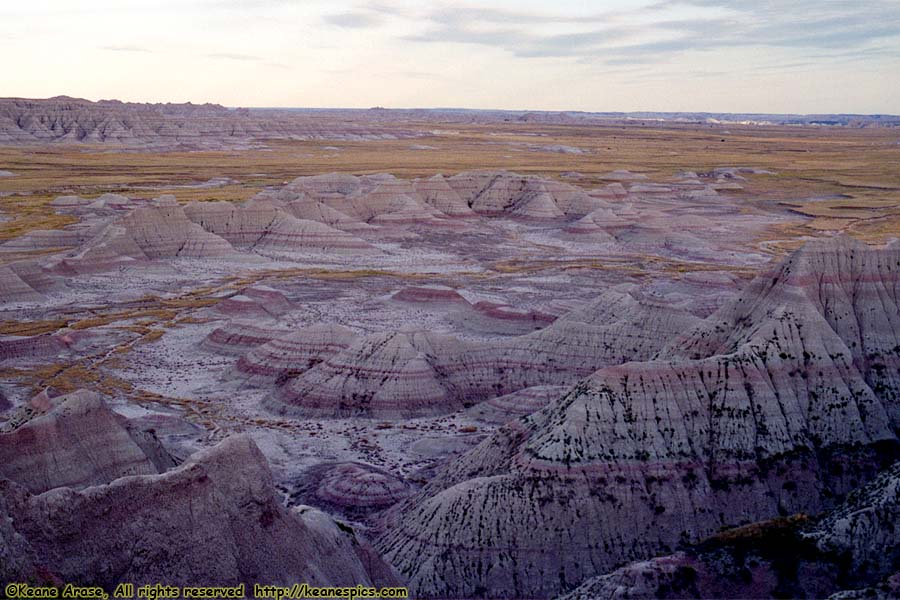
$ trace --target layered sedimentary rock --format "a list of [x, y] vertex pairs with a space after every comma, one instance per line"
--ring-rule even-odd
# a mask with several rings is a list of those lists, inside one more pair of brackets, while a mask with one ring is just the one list
[[351, 330], [336, 324], [315, 324], [257, 346], [242, 356], [236, 364], [235, 369], [238, 375], [258, 382], [273, 381], [282, 382], [312, 368], [322, 361], [349, 347], [357, 336]]
[[265, 140], [282, 139], [365, 140], [411, 138], [421, 134], [403, 127], [383, 126], [371, 120], [365, 110], [355, 114], [342, 113], [231, 109], [212, 104], [151, 104], [125, 103], [115, 100], [92, 102], [82, 99], [61, 96], [47, 99], [0, 98], [0, 142], [8, 145], [61, 144], [105, 144], [125, 147], [168, 150], [181, 149], [212, 149], [257, 147]]
[[210, 233], [190, 222], [184, 211], [174, 200], [170, 199], [155, 206], [136, 209], [121, 219], [115, 226], [124, 228], [126, 236], [150, 259], [180, 257], [217, 257], [229, 254], [232, 250], [231, 246], [220, 237]]
[[505, 304], [485, 301], [478, 301], [473, 306], [474, 311], [483, 317], [507, 324], [506, 331], [511, 332], [525, 333], [545, 327], [556, 320], [556, 316], [539, 311], [519, 308]]
[[599, 243], [615, 242], [615, 238], [607, 231], [604, 222], [608, 209], [602, 209], [589, 213], [580, 219], [567, 225], [563, 230], [566, 238], [576, 241]]
[[444, 216], [439, 210], [421, 201], [412, 186], [409, 182], [392, 178], [386, 179], [378, 183], [374, 189], [366, 195], [359, 205], [363, 215], [368, 217], [366, 221], [378, 225], [405, 225], [423, 223], [433, 223]]
[[464, 172], [449, 178], [447, 182], [473, 211], [482, 215], [495, 216], [505, 215], [536, 219], [555, 219], [570, 216], [582, 216], [598, 208], [605, 206], [604, 201], [590, 196], [582, 190], [568, 184], [556, 181], [525, 176], [504, 172]]
[[443, 175], [439, 174], [427, 179], [417, 180], [414, 184], [415, 191], [422, 200], [449, 217], [474, 217], [475, 213], [468, 204], [447, 182]]
[[242, 204], [222, 202], [192, 203], [183, 208], [171, 197], [162, 197], [152, 205], [136, 208], [97, 231], [74, 251], [52, 261], [55, 271], [63, 273], [89, 273], [153, 260], [175, 258], [221, 258], [235, 255], [235, 248], [270, 256], [290, 255], [297, 252], [322, 251], [334, 253], [378, 252], [370, 244], [350, 234], [319, 222], [297, 218], [277, 208], [269, 201], [252, 201]]
[[395, 581], [390, 571], [365, 542], [320, 512], [304, 507], [289, 511], [278, 502], [267, 462], [248, 436], [228, 438], [214, 448], [197, 453], [179, 467], [162, 474], [133, 476], [79, 491], [64, 487], [35, 495], [7, 480], [0, 480], [0, 539], [18, 560], [14, 564], [0, 563], [0, 573], [6, 581], [24, 581], [41, 574], [78, 584], [100, 585], [109, 590], [119, 582], [128, 581], [139, 585], [164, 581], [170, 585], [197, 585], [196, 576], [202, 573], [204, 585], [252, 585], [258, 582], [287, 585], [301, 581], [316, 585], [389, 585]]
[[552, 401], [562, 396], [568, 388], [564, 386], [532, 386], [501, 396], [486, 401], [473, 406], [468, 412], [472, 417], [491, 423], [502, 424], [533, 413], [545, 407]]
[[408, 504], [397, 526], [379, 540], [379, 546], [421, 595], [496, 595], [549, 596], [570, 588], [593, 573], [605, 572], [627, 561], [645, 559], [728, 526], [798, 512], [817, 513], [898, 456], [897, 420], [898, 286], [898, 248], [875, 249], [847, 240], [830, 240], [799, 250], [771, 273], [761, 275], [736, 299], [654, 360], [602, 368], [545, 409], [510, 425], [453, 464]]
[[301, 199], [292, 201], [286, 204], [286, 210], [296, 218], [321, 222], [339, 230], [358, 235], [375, 231], [375, 227], [357, 219], [351, 217], [333, 208], [322, 202], [310, 199]]
[[[339, 417], [356, 416], [391, 418], [421, 416], [452, 412], [484, 400], [531, 386], [569, 384], [603, 366], [631, 359], [646, 359], [658, 351], [667, 340], [697, 323], [698, 319], [686, 312], [631, 295], [628, 290], [610, 290], [594, 302], [555, 321], [552, 325], [528, 335], [487, 342], [465, 341], [452, 336], [420, 331], [388, 332], [366, 337], [297, 376], [267, 399], [267, 406], [276, 412], [299, 416]], [[534, 318], [526, 312], [527, 321], [533, 326]]]
[[127, 420], [108, 409], [98, 394], [86, 391], [79, 391], [53, 399], [46, 411], [39, 411], [24, 422], [17, 422], [14, 418], [12, 428], [0, 434], [0, 478], [10, 479], [34, 494], [64, 486], [78, 489], [108, 482], [123, 476], [159, 473], [175, 464], [152, 434], [129, 425]]
[[385, 471], [369, 465], [358, 463], [340, 463], [315, 466], [307, 476], [312, 480], [313, 493], [317, 503], [357, 512], [362, 512], [381, 509], [390, 506], [407, 497], [411, 494], [410, 486], [400, 478]]
[[33, 230], [19, 237], [0, 244], [0, 250], [5, 251], [19, 252], [74, 247], [87, 240], [88, 231], [73, 229], [63, 229], [61, 230]]
[[270, 201], [254, 200], [240, 205], [224, 202], [191, 203], [183, 209], [189, 219], [204, 229], [225, 239], [236, 248], [256, 251], [263, 254], [282, 254], [307, 249], [349, 253], [374, 250], [369, 244], [345, 232], [316, 221], [299, 219], [275, 207]]
[[463, 343], [452, 337], [420, 332], [390, 332], [366, 337], [300, 375], [277, 392], [277, 398], [270, 398], [269, 407], [276, 411], [299, 416], [345, 417], [349, 416], [412, 417], [451, 412], [463, 407], [463, 398], [446, 375], [444, 363], [464, 355]]
[[242, 320], [234, 320], [214, 330], [203, 340], [202, 345], [206, 348], [221, 353], [239, 356], [251, 349], [283, 336], [287, 334], [284, 330], [261, 326]]
[[429, 286], [426, 285], [405, 287], [394, 294], [392, 298], [397, 301], [418, 304], [456, 304], [467, 305], [468, 301], [454, 289], [449, 287], [433, 285]]
[[4, 336], [0, 337], [0, 361], [9, 359], [39, 357], [44, 356], [54, 356], [66, 348], [66, 344], [63, 338], [56, 335], [42, 334], [37, 336], [17, 337], [10, 337]]
[[608, 574], [592, 578], [565, 596], [564, 600], [602, 600], [616, 598], [716, 598], [827, 597], [891, 598], [900, 593], [900, 577], [895, 576], [900, 558], [900, 530], [895, 526], [900, 518], [900, 462], [851, 494], [845, 502], [819, 520], [801, 516], [754, 524], [723, 532], [696, 546], [675, 554], [629, 564]]
[[239, 294], [227, 298], [217, 303], [215, 307], [215, 311], [232, 317], [248, 318], [253, 317], [277, 317], [291, 310], [291, 301], [277, 290], [263, 287], [249, 287], [241, 290]]
[[22, 279], [19, 275], [8, 266], [4, 265], [0, 265], [0, 303], [39, 301], [43, 296]]
[[137, 208], [106, 226], [84, 244], [58, 261], [58, 270], [80, 273], [105, 270], [120, 265], [152, 260], [182, 257], [195, 258], [216, 258], [230, 255], [235, 251], [226, 240], [205, 230], [188, 219], [183, 209], [171, 198], [164, 198], [154, 205]]

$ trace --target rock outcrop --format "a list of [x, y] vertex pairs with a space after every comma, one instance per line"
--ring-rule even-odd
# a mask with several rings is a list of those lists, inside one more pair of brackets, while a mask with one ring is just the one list
[[[387, 418], [405, 418], [447, 413], [471, 406], [475, 403], [531, 386], [571, 384], [605, 365], [650, 358], [665, 342], [700, 321], [688, 313], [640, 297], [631, 289], [608, 290], [593, 303], [556, 320], [553, 324], [531, 334], [488, 342], [474, 342], [436, 333], [416, 331], [390, 332], [368, 336], [301, 373], [267, 398], [267, 407], [278, 413], [304, 417], [338, 417], [357, 416]], [[251, 374], [260, 357], [258, 353], [240, 368]], [[536, 321], [527, 311], [524, 315], [532, 326]]]
[[605, 206], [604, 201], [590, 196], [581, 189], [566, 183], [505, 172], [464, 172], [447, 179], [447, 183], [465, 202], [476, 213], [489, 216], [514, 216], [532, 219], [558, 219], [566, 217], [580, 217]]
[[340, 529], [331, 518], [307, 506], [288, 511], [277, 500], [270, 471], [262, 454], [248, 436], [230, 437], [213, 448], [195, 454], [181, 466], [165, 473], [124, 477], [110, 483], [78, 491], [65, 487], [34, 495], [8, 480], [0, 480], [0, 557], [5, 553], [19, 559], [10, 564], [0, 560], [0, 575], [7, 581], [23, 581], [43, 575], [78, 584], [100, 585], [109, 591], [122, 580], [142, 584], [196, 585], [201, 573], [204, 585], [252, 585], [258, 582], [285, 585], [308, 581], [311, 585], [390, 585], [396, 582], [389, 568], [381, 562], [367, 544], [346, 527]]
[[550, 596], [570, 588], [590, 575], [670, 550], [679, 544], [704, 538], [722, 527], [794, 513], [820, 511], [900, 455], [897, 414], [898, 288], [900, 253], [896, 245], [878, 250], [843, 238], [813, 244], [795, 253], [772, 272], [759, 276], [742, 294], [653, 360], [601, 368], [545, 409], [509, 425], [452, 464], [414, 499], [407, 502], [397, 525], [379, 539], [379, 546], [419, 594], [461, 596]]
[[299, 219], [277, 208], [271, 202], [254, 200], [241, 204], [218, 202], [190, 203], [184, 210], [189, 219], [204, 229], [225, 239], [236, 248], [255, 251], [261, 254], [289, 254], [293, 251], [312, 250], [349, 253], [375, 251], [370, 244], [346, 232], [317, 221]]
[[0, 433], [0, 477], [14, 481], [30, 492], [35, 494], [59, 487], [81, 488], [110, 482], [120, 477], [159, 473], [173, 466], [174, 462], [151, 433], [130, 425], [127, 420], [108, 409], [102, 399], [94, 392], [78, 391], [52, 400], [52, 405], [23, 422], [13, 419], [13, 427]]
[[238, 376], [258, 382], [274, 381], [283, 382], [312, 368], [324, 360], [349, 347], [357, 337], [352, 331], [339, 325], [329, 324], [316, 324], [256, 346], [241, 357], [234, 367]]
[[8, 145], [65, 144], [100, 144], [120, 147], [159, 150], [186, 150], [259, 147], [266, 140], [280, 139], [299, 140], [367, 140], [412, 138], [421, 134], [404, 127], [382, 126], [368, 118], [365, 111], [353, 114], [324, 111], [310, 112], [234, 109], [212, 104], [144, 104], [105, 100], [94, 102], [62, 96], [48, 99], [0, 98], [0, 143]]
[[447, 182], [443, 175], [439, 174], [427, 179], [417, 180], [414, 184], [415, 191], [422, 200], [449, 217], [472, 217], [477, 216], [469, 205]]
[[896, 526], [900, 516], [900, 463], [897, 463], [860, 489], [852, 492], [844, 502], [820, 519], [800, 515], [745, 526], [718, 534], [698, 545], [672, 555], [629, 564], [610, 573], [589, 579], [560, 600], [602, 600], [616, 598], [716, 598], [827, 597], [891, 598], [900, 593], [900, 533]]
[[307, 503], [354, 518], [364, 518], [375, 512], [383, 510], [408, 497], [412, 492], [411, 486], [401, 478], [382, 469], [367, 464], [354, 462], [326, 463], [312, 467], [303, 473], [290, 495], [292, 501]]
[[0, 303], [27, 302], [39, 301], [44, 297], [26, 282], [12, 269], [8, 266], [4, 265], [0, 265]]
[[287, 334], [284, 330], [261, 326], [244, 320], [233, 320], [213, 330], [201, 343], [203, 347], [224, 354], [239, 356], [251, 349], [270, 342]]
[[35, 336], [20, 336], [14, 337], [0, 336], [0, 360], [40, 357], [56, 355], [66, 348], [66, 343], [61, 336], [50, 334], [42, 334]]

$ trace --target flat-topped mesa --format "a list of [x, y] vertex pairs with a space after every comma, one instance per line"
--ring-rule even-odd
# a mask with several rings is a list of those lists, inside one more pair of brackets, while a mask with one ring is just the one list
[[475, 217], [476, 213], [472, 210], [468, 204], [448, 183], [443, 175], [439, 174], [426, 179], [415, 180], [413, 184], [416, 194], [425, 202], [447, 216], [456, 218]]
[[411, 286], [405, 287], [393, 294], [392, 299], [401, 302], [416, 304], [449, 304], [468, 305], [468, 302], [461, 294], [451, 287], [435, 285], [421, 285], [419, 286]]
[[51, 404], [22, 422], [17, 422], [12, 430], [0, 433], [0, 478], [10, 479], [34, 494], [59, 487], [79, 488], [110, 482], [122, 476], [159, 473], [175, 465], [174, 461], [151, 433], [135, 428], [124, 418], [111, 411], [97, 394], [83, 390], [52, 399]]
[[[420, 595], [472, 596], [485, 589], [498, 596], [552, 596], [595, 573], [671, 550], [679, 543], [698, 540], [724, 527], [798, 512], [817, 513], [900, 455], [896, 433], [900, 377], [894, 357], [900, 345], [898, 329], [898, 247], [875, 249], [847, 240], [832, 240], [799, 250], [772, 274], [760, 275], [731, 306], [723, 307], [689, 335], [653, 360], [602, 368], [544, 409], [508, 426], [453, 463], [408, 504], [398, 525], [380, 539], [379, 546]], [[503, 505], [502, 512], [482, 508]]]
[[519, 308], [505, 304], [485, 301], [480, 301], [473, 304], [473, 309], [482, 316], [512, 324], [522, 325], [523, 333], [542, 328], [554, 322], [558, 317], [539, 311], [541, 310]]
[[256, 346], [240, 357], [235, 366], [236, 375], [256, 383], [269, 382], [282, 383], [308, 370], [324, 360], [349, 347], [356, 338], [356, 334], [343, 326], [332, 324], [316, 324]]
[[307, 250], [350, 253], [377, 252], [370, 244], [348, 233], [319, 222], [297, 218], [277, 208], [272, 202], [263, 200], [252, 200], [240, 205], [224, 202], [191, 203], [183, 209], [187, 217], [202, 228], [223, 238], [239, 249], [250, 250], [266, 255], [278, 255]]
[[200, 343], [203, 347], [209, 350], [224, 354], [238, 356], [253, 348], [284, 336], [288, 333], [285, 330], [261, 326], [257, 324], [242, 320], [233, 320], [213, 331]]
[[397, 585], [393, 574], [365, 542], [346, 527], [342, 528], [321, 512], [303, 506], [289, 511], [278, 501], [267, 461], [248, 436], [235, 436], [194, 455], [182, 465], [165, 473], [127, 477], [80, 491], [64, 487], [34, 496], [8, 481], [0, 480], [0, 523], [13, 530], [12, 540], [25, 547], [15, 555], [33, 558], [33, 564], [0, 564], [0, 574], [7, 580], [27, 580], [42, 572], [69, 583], [99, 585], [110, 592], [122, 580], [141, 585], [163, 581], [174, 586], [196, 585], [196, 574], [203, 573], [204, 585], [231, 586], [243, 583], [250, 588], [260, 580], [275, 585], [291, 585], [299, 580], [317, 586], [370, 586]]

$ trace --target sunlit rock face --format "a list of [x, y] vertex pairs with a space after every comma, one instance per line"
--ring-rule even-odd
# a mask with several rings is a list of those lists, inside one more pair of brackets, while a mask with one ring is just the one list
[[316, 585], [396, 585], [394, 575], [365, 542], [345, 526], [342, 530], [329, 516], [308, 507], [284, 508], [275, 495], [271, 473], [262, 454], [248, 436], [235, 436], [193, 456], [181, 466], [161, 474], [149, 474], [127, 477], [79, 491], [64, 486], [36, 495], [8, 480], [0, 479], [0, 558], [4, 552], [17, 559], [13, 562], [0, 561], [0, 574], [5, 581], [24, 580], [39, 575], [74, 583], [98, 585], [110, 588], [123, 579], [138, 585], [163, 581], [170, 585], [196, 585], [196, 574], [203, 573], [205, 585], [251, 585], [260, 581], [288, 586], [301, 580]]
[[551, 596], [627, 561], [644, 559], [708, 535], [722, 527], [799, 512], [818, 513], [898, 456], [897, 428], [900, 343], [897, 281], [900, 256], [897, 246], [874, 248], [842, 238], [803, 247], [771, 272], [759, 276], [740, 296], [658, 354], [657, 359], [602, 368], [543, 410], [505, 427], [470, 453], [456, 460], [417, 497], [403, 505], [397, 526], [379, 540], [379, 547], [423, 595]]

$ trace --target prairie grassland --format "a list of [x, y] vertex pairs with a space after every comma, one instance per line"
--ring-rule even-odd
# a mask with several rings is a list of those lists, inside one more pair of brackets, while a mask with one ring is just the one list
[[[75, 194], [91, 198], [110, 191], [142, 198], [172, 193], [181, 201], [245, 200], [267, 186], [280, 184], [298, 176], [331, 172], [366, 173], [389, 172], [399, 177], [417, 177], [475, 169], [506, 169], [518, 172], [554, 176], [573, 171], [583, 175], [578, 184], [588, 187], [602, 184], [601, 174], [620, 168], [645, 174], [652, 180], [661, 181], [683, 170], [705, 171], [716, 167], [747, 166], [772, 170], [776, 175], [755, 176], [745, 199], [749, 203], [784, 202], [787, 208], [812, 217], [807, 233], [836, 228], [867, 239], [882, 239], [900, 232], [900, 135], [895, 130], [798, 127], [651, 125], [552, 125], [529, 123], [497, 123], [482, 125], [412, 123], [421, 130], [440, 130], [440, 134], [411, 140], [351, 141], [271, 141], [265, 150], [206, 152], [118, 152], [107, 146], [31, 148], [0, 148], [0, 167], [17, 175], [0, 179], [0, 209], [10, 220], [0, 223], [0, 241], [34, 229], [60, 228], [75, 220], [49, 210], [48, 203], [59, 194]], [[214, 177], [229, 177], [237, 182], [217, 187], [195, 187]], [[582, 154], [566, 154], [547, 149], [552, 146], [568, 146], [582, 150]], [[433, 150], [414, 149], [429, 145]]]

